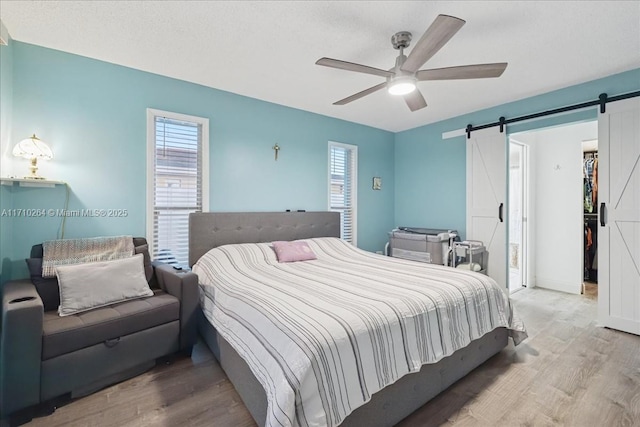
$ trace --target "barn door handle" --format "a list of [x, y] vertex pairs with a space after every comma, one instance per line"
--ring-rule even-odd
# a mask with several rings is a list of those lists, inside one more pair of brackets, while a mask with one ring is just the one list
[[599, 215], [600, 217], [600, 224], [603, 228], [605, 225], [605, 219], [604, 214], [605, 216], [605, 209], [606, 205], [603, 201], [600, 205]]
[[504, 222], [503, 217], [503, 209], [504, 203], [500, 203], [499, 208], [499, 220], [500, 222]]

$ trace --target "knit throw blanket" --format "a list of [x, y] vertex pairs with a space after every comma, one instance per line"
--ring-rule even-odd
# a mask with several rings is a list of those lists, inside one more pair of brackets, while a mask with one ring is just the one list
[[134, 248], [132, 236], [114, 236], [112, 237], [103, 237], [72, 239], [54, 240], [43, 242], [43, 258], [42, 277], [56, 277], [55, 266], [120, 259], [129, 257], [134, 254]]

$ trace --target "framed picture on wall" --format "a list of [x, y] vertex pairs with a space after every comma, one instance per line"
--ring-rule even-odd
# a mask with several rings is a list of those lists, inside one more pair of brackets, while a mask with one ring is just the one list
[[373, 184], [372, 186], [373, 190], [381, 190], [382, 182], [382, 178], [380, 177], [373, 177]]

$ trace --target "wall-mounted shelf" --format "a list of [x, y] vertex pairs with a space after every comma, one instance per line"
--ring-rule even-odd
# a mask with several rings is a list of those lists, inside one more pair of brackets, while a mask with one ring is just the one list
[[45, 187], [52, 188], [58, 185], [67, 185], [66, 182], [60, 181], [42, 179], [34, 179], [16, 178], [10, 177], [4, 178], [0, 178], [0, 185], [12, 186], [29, 187]]

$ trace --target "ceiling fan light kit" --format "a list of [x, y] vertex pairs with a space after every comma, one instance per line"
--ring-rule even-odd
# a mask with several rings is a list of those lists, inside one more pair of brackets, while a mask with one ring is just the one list
[[388, 92], [393, 95], [405, 95], [410, 93], [416, 90], [416, 86], [417, 78], [410, 76], [401, 76], [389, 79], [388, 86]]
[[386, 82], [369, 88], [334, 103], [334, 105], [344, 105], [380, 90], [386, 86], [389, 93], [398, 96], [403, 96], [406, 103], [411, 111], [416, 111], [428, 106], [416, 83], [420, 81], [487, 78], [499, 77], [507, 67], [507, 62], [499, 63], [479, 64], [433, 69], [418, 70], [422, 66], [446, 44], [460, 29], [466, 22], [461, 19], [446, 15], [439, 15], [418, 41], [408, 56], [404, 56], [404, 49], [409, 47], [412, 37], [411, 32], [403, 31], [394, 34], [391, 38], [392, 46], [399, 51], [395, 66], [388, 71], [364, 65], [324, 57], [316, 61], [317, 65], [374, 75], [386, 78]]

